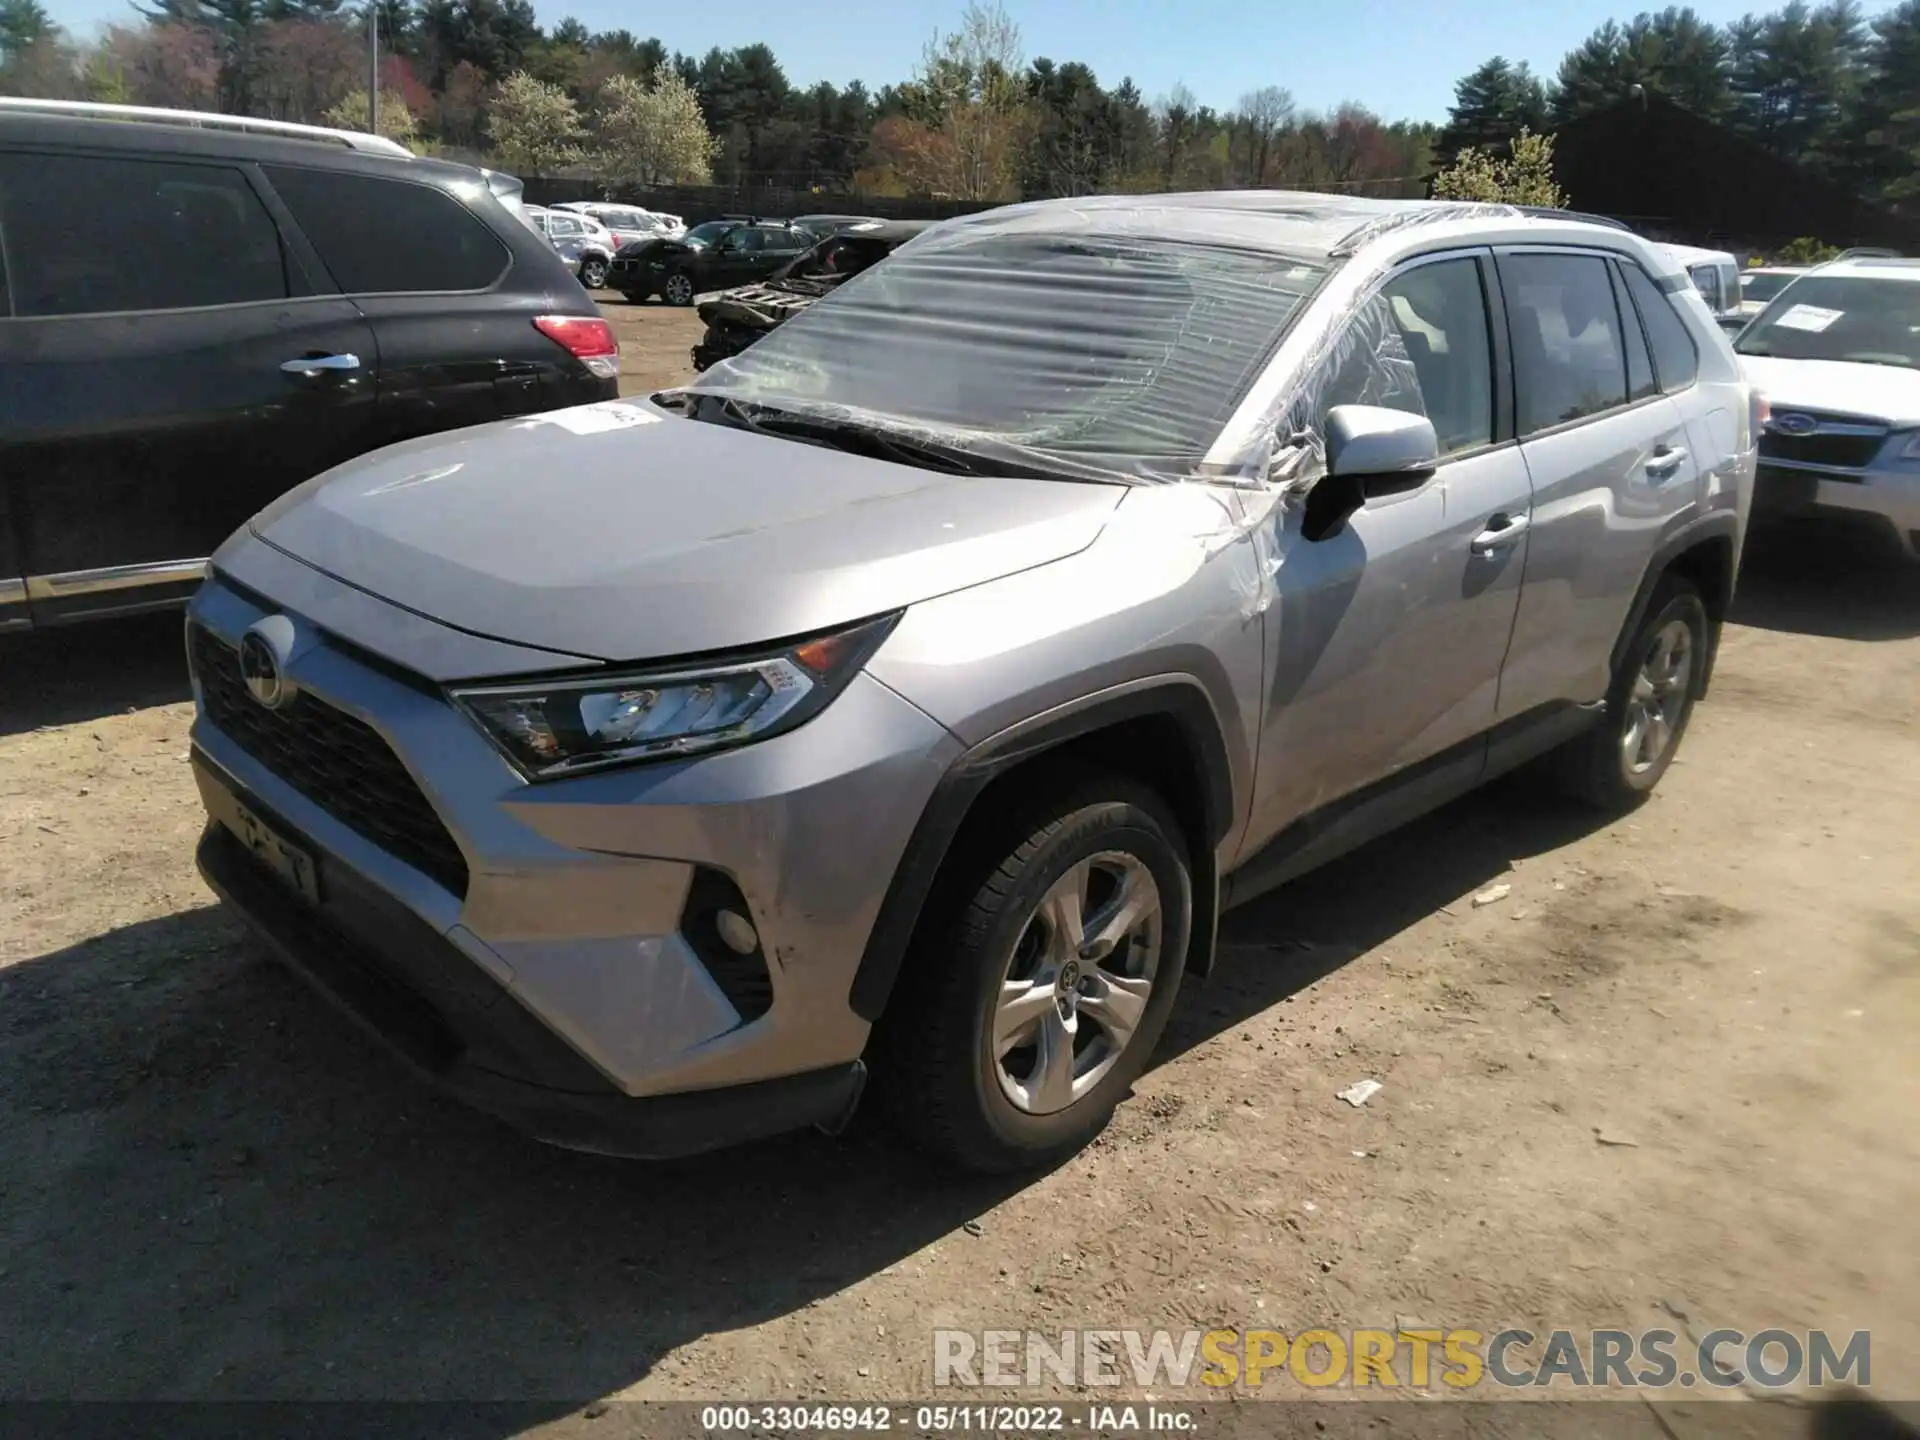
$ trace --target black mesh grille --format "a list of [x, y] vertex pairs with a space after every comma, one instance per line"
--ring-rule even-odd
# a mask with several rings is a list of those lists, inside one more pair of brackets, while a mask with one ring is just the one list
[[200, 626], [193, 626], [190, 643], [206, 715], [211, 723], [288, 785], [370, 841], [464, 899], [469, 875], [464, 857], [422, 791], [387, 743], [370, 727], [315, 697], [302, 694], [274, 710], [254, 702], [241, 675], [236, 651]]
[[1885, 436], [1824, 435], [1820, 434], [1796, 436], [1770, 431], [1762, 433], [1759, 452], [1763, 458], [1837, 467], [1856, 468], [1868, 465], [1884, 443]]

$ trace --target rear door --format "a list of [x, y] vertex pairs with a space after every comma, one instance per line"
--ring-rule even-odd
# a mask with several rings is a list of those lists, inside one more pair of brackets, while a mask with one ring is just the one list
[[774, 274], [803, 252], [813, 241], [812, 234], [784, 226], [762, 228], [763, 239], [762, 250], [755, 267], [756, 278], [765, 278]]
[[[597, 387], [576, 397], [565, 392], [576, 365], [534, 326], [534, 318], [554, 308], [545, 290], [524, 294], [507, 285], [513, 255], [490, 227], [445, 189], [401, 176], [268, 164], [264, 173], [317, 253], [317, 261], [374, 326], [381, 353], [378, 423], [381, 444], [601, 396]], [[551, 212], [549, 226], [563, 225], [562, 212]]]
[[36, 621], [161, 604], [192, 589], [205, 557], [262, 505], [306, 478], [358, 452], [372, 433], [378, 361], [373, 333], [352, 302], [315, 285], [290, 245], [251, 166], [117, 153], [83, 154], [17, 150], [0, 153], [0, 222], [8, 257], [10, 313], [0, 327], [0, 466], [25, 589]]
[[1577, 249], [1503, 250], [1498, 259], [1515, 359], [1517, 423], [1535, 494], [1524, 586], [1501, 691], [1502, 719], [1555, 703], [1597, 701], [1608, 688], [1613, 650], [1635, 594], [1661, 538], [1698, 504], [1700, 470], [1681, 409], [1659, 386], [1638, 314], [1609, 257]]

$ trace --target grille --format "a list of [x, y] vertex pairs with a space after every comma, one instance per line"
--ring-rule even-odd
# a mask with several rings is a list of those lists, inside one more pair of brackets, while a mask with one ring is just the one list
[[1858, 468], [1868, 465], [1886, 440], [1884, 435], [1840, 435], [1818, 434], [1794, 436], [1768, 430], [1761, 435], [1759, 452], [1763, 458], [1835, 467]]
[[299, 694], [276, 710], [254, 702], [240, 673], [237, 651], [197, 625], [190, 640], [207, 719], [284, 782], [362, 836], [464, 899], [469, 875], [463, 855], [415, 781], [385, 741], [372, 728], [311, 695]]

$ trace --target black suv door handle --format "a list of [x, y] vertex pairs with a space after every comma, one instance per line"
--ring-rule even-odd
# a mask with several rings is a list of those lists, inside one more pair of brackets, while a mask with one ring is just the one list
[[288, 374], [311, 378], [330, 373], [351, 372], [359, 369], [361, 362], [356, 355], [349, 353], [310, 355], [284, 361], [280, 368]]

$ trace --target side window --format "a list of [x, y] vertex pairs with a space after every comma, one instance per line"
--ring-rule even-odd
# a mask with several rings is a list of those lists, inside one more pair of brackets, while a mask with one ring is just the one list
[[759, 253], [765, 246], [765, 233], [753, 227], [743, 226], [731, 232], [727, 238], [730, 248], [738, 253], [747, 254]]
[[24, 317], [169, 310], [280, 300], [290, 294], [280, 234], [271, 216], [240, 171], [220, 166], [86, 156], [15, 153], [0, 155], [0, 225], [6, 234], [14, 315]]
[[1628, 392], [1630, 400], [1638, 400], [1654, 395], [1657, 390], [1647, 338], [1635, 309], [1625, 290], [1625, 283], [1616, 262], [1609, 265], [1615, 289], [1616, 304], [1620, 314], [1625, 343]]
[[1493, 433], [1493, 396], [1490, 336], [1479, 262], [1466, 256], [1416, 266], [1391, 279], [1354, 319], [1320, 400], [1321, 412], [1340, 404], [1371, 404], [1425, 414], [1433, 423], [1443, 456], [1490, 443]]
[[1517, 429], [1521, 437], [1626, 404], [1628, 391], [1624, 348], [1621, 342], [1620, 320], [1606, 261], [1597, 256], [1554, 254], [1522, 254], [1503, 257], [1517, 386]]
[[558, 237], [568, 237], [580, 234], [582, 228], [578, 221], [560, 217], [556, 217], [552, 222], [551, 233]]
[[1711, 311], [1718, 313], [1723, 307], [1719, 273], [1716, 267], [1709, 265], [1695, 266], [1688, 272], [1693, 285], [1702, 295]]
[[352, 173], [269, 166], [266, 173], [344, 293], [436, 292], [486, 289], [506, 271], [511, 256], [501, 240], [479, 219], [446, 192], [420, 183]]
[[1686, 389], [1696, 381], [1698, 372], [1698, 353], [1691, 334], [1668, 298], [1638, 264], [1623, 261], [1620, 268], [1625, 277], [1628, 293], [1644, 324], [1652, 355], [1655, 373], [1661, 389], [1668, 393]]

